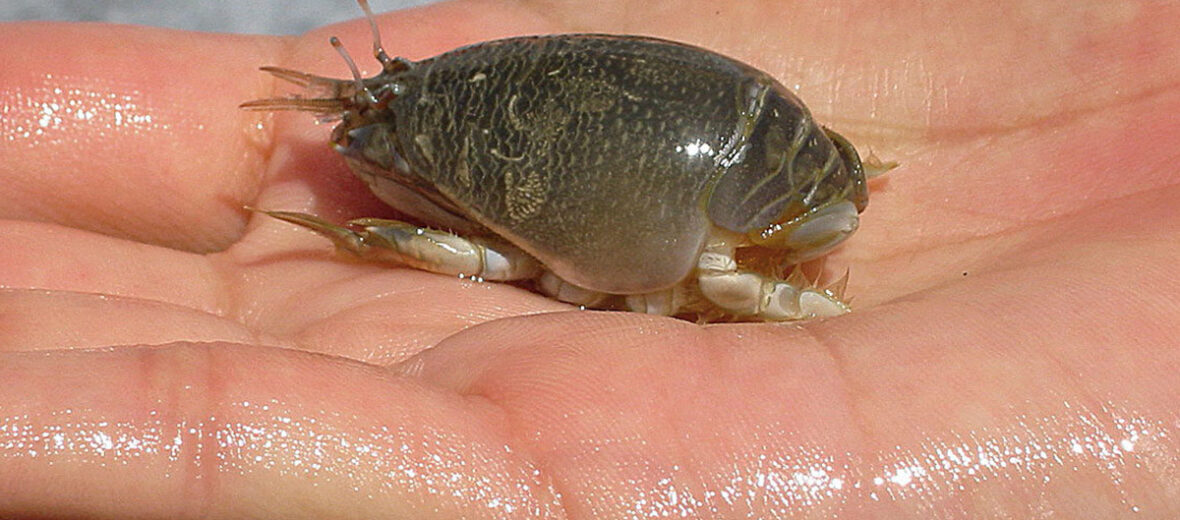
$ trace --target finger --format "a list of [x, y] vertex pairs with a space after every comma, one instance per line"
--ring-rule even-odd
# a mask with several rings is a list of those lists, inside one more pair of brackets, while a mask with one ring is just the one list
[[494, 407], [391, 377], [376, 368], [321, 356], [231, 345], [179, 345], [164, 347], [54, 353], [50, 355], [0, 354], [0, 464], [0, 513], [1, 517], [174, 518], [236, 518], [259, 517], [308, 518], [528, 518], [557, 513], [557, 500], [536, 467], [509, 447], [506, 422]]
[[264, 56], [274, 56], [280, 47], [278, 39], [210, 35], [125, 26], [30, 23], [7, 24], [0, 51], [9, 61], [0, 74], [5, 87], [0, 93], [5, 108], [0, 153], [5, 159], [0, 167], [0, 217], [54, 222], [148, 242], [201, 251], [223, 248], [243, 229], [241, 203], [256, 194], [268, 145], [266, 133], [256, 124], [255, 116], [236, 110], [234, 101], [257, 94], [264, 83], [247, 72]]
[[362, 264], [336, 254], [324, 240], [276, 221], [272, 231], [258, 230], [251, 240], [220, 254], [199, 255], [42, 223], [2, 221], [0, 229], [0, 287], [0, 343], [0, 350], [37, 350], [188, 341], [254, 341], [341, 356], [378, 364], [393, 364], [472, 324], [512, 315], [570, 309], [565, 305], [509, 285], [476, 282], [389, 266]]
[[191, 308], [155, 301], [90, 293], [56, 291], [0, 289], [0, 351], [47, 350], [90, 348], [143, 344], [163, 344], [183, 339], [196, 342], [251, 342], [257, 340], [256, 335], [238, 322]]
[[224, 311], [230, 302], [226, 301], [224, 274], [215, 269], [206, 257], [151, 245], [142, 244], [51, 224], [0, 220], [0, 287], [98, 294], [164, 303], [214, 314]]

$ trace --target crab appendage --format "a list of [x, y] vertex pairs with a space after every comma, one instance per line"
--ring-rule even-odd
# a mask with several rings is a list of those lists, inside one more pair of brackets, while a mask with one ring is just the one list
[[399, 264], [436, 273], [493, 281], [509, 281], [535, 278], [542, 268], [530, 255], [508, 244], [481, 238], [467, 238], [448, 232], [413, 225], [402, 221], [372, 218], [355, 219], [341, 226], [308, 214], [295, 212], [248, 209], [309, 229], [332, 240], [337, 247], [365, 259]]
[[573, 284], [562, 279], [551, 271], [545, 271], [538, 280], [537, 288], [545, 294], [560, 301], [588, 308], [596, 308], [611, 297], [609, 294], [591, 290]]
[[770, 321], [783, 321], [836, 316], [850, 312], [848, 305], [841, 299], [846, 276], [826, 288], [815, 287], [798, 269], [785, 279], [779, 279], [756, 272], [740, 269], [733, 255], [733, 249], [728, 247], [718, 247], [702, 253], [698, 262], [698, 286], [701, 294], [720, 309], [739, 317], [755, 318]]
[[866, 157], [862, 159], [862, 165], [866, 178], [873, 179], [881, 176], [898, 167], [900, 163], [896, 161], [886, 161], [881, 159], [874, 153], [871, 150]]
[[653, 292], [629, 295], [625, 299], [625, 304], [630, 311], [657, 315], [672, 316], [681, 312], [690, 298], [682, 286], [675, 286], [670, 288]]

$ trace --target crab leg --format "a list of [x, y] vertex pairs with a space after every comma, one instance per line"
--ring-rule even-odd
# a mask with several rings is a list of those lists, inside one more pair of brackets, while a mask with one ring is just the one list
[[677, 286], [664, 290], [640, 294], [628, 295], [625, 300], [627, 307], [634, 312], [661, 315], [675, 315], [684, 305], [686, 298], [683, 288]]
[[592, 308], [606, 299], [611, 295], [586, 289], [565, 281], [550, 271], [546, 271], [540, 277], [538, 287], [545, 294], [563, 302]]
[[307, 228], [332, 240], [338, 248], [348, 251], [362, 258], [396, 263], [436, 273], [499, 281], [527, 279], [537, 276], [541, 268], [534, 258], [510, 245], [480, 238], [466, 238], [447, 232], [412, 225], [401, 221], [371, 218], [355, 219], [341, 226], [304, 213], [254, 209], [271, 217]]
[[700, 255], [698, 263], [698, 284], [703, 296], [726, 311], [742, 317], [754, 317], [770, 321], [798, 320], [807, 318], [836, 316], [850, 311], [849, 307], [832, 291], [815, 287], [807, 287], [797, 282], [769, 277], [755, 272], [740, 270], [734, 258], [732, 246], [720, 246], [711, 248]]

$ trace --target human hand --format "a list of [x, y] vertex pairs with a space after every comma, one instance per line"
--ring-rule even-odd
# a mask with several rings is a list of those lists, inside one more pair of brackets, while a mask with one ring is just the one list
[[10, 23], [4, 29], [0, 133], [0, 355], [0, 517], [414, 517], [640, 517], [1032, 518], [1173, 518], [1179, 510], [1180, 283], [1173, 274], [1180, 247], [1179, 148], [1180, 8], [1148, 2], [1047, 8], [1037, 1], [885, 11], [870, 1], [787, 7], [777, 2], [598, 2], [593, 12], [574, 2], [482, 2], [457, 1], [379, 17], [388, 50], [415, 60], [467, 43], [516, 34], [585, 31], [643, 33], [697, 44], [754, 64], [797, 91], [820, 121], [902, 167], [876, 182], [860, 231], [827, 261], [832, 271], [852, 270], [853, 315], [796, 324], [696, 325], [662, 317], [579, 311], [517, 288], [347, 261], [306, 230], [244, 213], [242, 205], [307, 211], [335, 220], [387, 213], [326, 145], [328, 129], [303, 114], [261, 115], [237, 110], [238, 102], [270, 96], [273, 85], [256, 67], [271, 64], [342, 78], [348, 72], [325, 40], [337, 33], [369, 72], [367, 27], [356, 21], [291, 40], [87, 25]]

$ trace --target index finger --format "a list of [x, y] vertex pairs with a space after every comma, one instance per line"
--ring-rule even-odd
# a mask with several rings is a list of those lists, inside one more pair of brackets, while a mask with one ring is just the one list
[[269, 85], [251, 70], [279, 55], [284, 45], [279, 38], [191, 33], [141, 27], [51, 23], [7, 23], [0, 53], [7, 62], [0, 70], [0, 97], [5, 111], [0, 123], [0, 179], [0, 218], [46, 221], [143, 241], [198, 251], [221, 249], [233, 241], [245, 225], [240, 206], [257, 192], [270, 143], [258, 115], [236, 110], [236, 103], [265, 91]]

